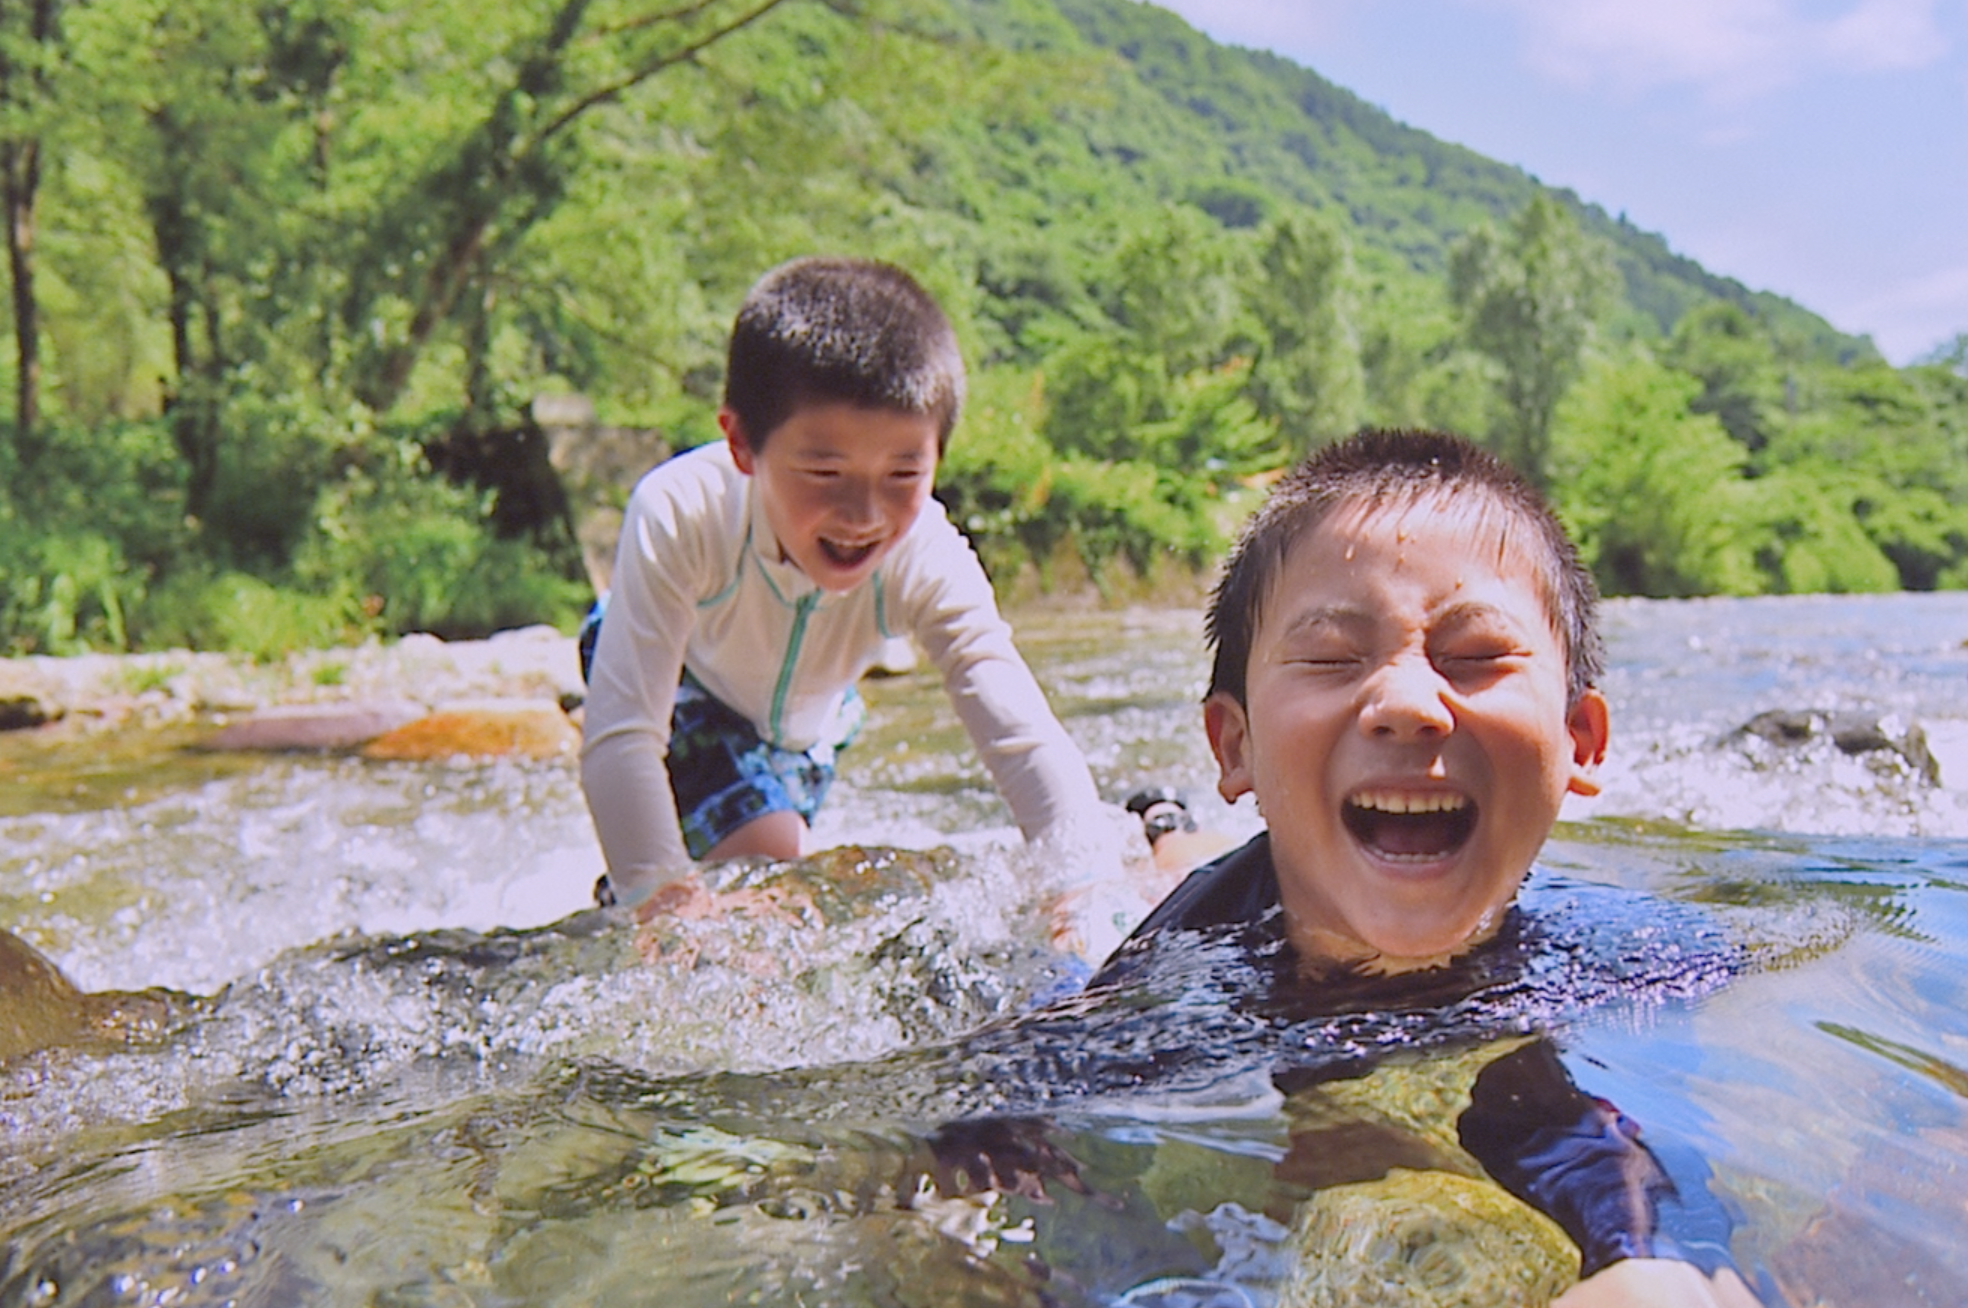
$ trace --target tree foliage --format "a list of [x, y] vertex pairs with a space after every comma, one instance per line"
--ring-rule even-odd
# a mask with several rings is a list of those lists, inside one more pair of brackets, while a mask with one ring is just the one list
[[1494, 436], [1499, 452], [1537, 485], [1548, 485], [1550, 429], [1557, 406], [1578, 375], [1597, 326], [1607, 314], [1614, 288], [1614, 273], [1604, 250], [1583, 235], [1573, 217], [1551, 197], [1537, 196], [1514, 219], [1506, 235], [1480, 224], [1450, 251], [1450, 296], [1463, 316], [1468, 342], [1499, 365], [1503, 420]]
[[1166, 11], [1126, 0], [519, 0], [507, 5], [316, 0], [247, 7], [218, 0], [30, 1], [0, 14], [0, 159], [9, 196], [13, 346], [0, 366], [16, 415], [0, 466], [0, 646], [21, 651], [190, 642], [255, 649], [423, 629], [460, 635], [533, 619], [571, 623], [585, 596], [563, 525], [526, 516], [507, 466], [537, 394], [585, 392], [607, 422], [655, 427], [677, 447], [713, 438], [725, 331], [744, 287], [776, 261], [820, 250], [888, 258], [915, 270], [950, 311], [973, 368], [973, 400], [937, 488], [1000, 578], [1084, 570], [1097, 583], [1211, 566], [1263, 472], [1362, 423], [1441, 426], [1485, 438], [1553, 490], [1609, 590], [1669, 594], [1968, 583], [1968, 386], [1959, 351], [1901, 370], [1796, 306], [1716, 277], [1573, 196], [1409, 128], [1286, 60], [1213, 46]]

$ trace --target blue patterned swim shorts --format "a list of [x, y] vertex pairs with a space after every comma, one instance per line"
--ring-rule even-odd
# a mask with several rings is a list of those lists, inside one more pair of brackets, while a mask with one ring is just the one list
[[850, 686], [840, 719], [845, 729], [839, 743], [822, 742], [805, 751], [792, 751], [764, 742], [751, 721], [713, 696], [686, 671], [678, 688], [668, 756], [668, 767], [686, 846], [692, 858], [702, 859], [716, 844], [753, 819], [774, 811], [795, 810], [810, 825], [834, 778], [836, 753], [850, 742], [857, 730], [864, 710], [857, 691]]

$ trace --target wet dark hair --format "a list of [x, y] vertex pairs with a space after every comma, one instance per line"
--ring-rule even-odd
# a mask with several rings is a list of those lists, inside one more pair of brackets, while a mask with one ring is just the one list
[[1278, 573], [1295, 542], [1339, 508], [1354, 504], [1372, 507], [1411, 505], [1432, 495], [1444, 501], [1478, 495], [1529, 530], [1535, 556], [1541, 556], [1540, 587], [1547, 614], [1566, 652], [1568, 704], [1573, 706], [1603, 672], [1604, 654], [1596, 617], [1598, 590], [1567, 535], [1539, 491], [1501, 460], [1460, 437], [1434, 431], [1368, 430], [1314, 452], [1277, 482], [1264, 503], [1245, 525], [1215, 588], [1207, 614], [1206, 638], [1214, 653], [1209, 694], [1225, 693], [1244, 705], [1249, 658], [1261, 611]]
[[735, 414], [753, 450], [762, 449], [773, 432], [803, 405], [836, 402], [930, 416], [937, 421], [939, 451], [944, 445], [961, 409], [965, 388], [964, 366], [951, 325], [933, 298], [905, 271], [887, 264], [861, 259], [808, 257], [774, 267], [751, 288], [739, 310], [730, 340], [724, 402]]

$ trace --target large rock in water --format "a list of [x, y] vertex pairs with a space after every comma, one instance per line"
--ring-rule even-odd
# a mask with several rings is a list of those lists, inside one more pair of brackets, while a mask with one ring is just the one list
[[32, 1051], [59, 1046], [117, 1045], [157, 1038], [169, 1025], [178, 997], [164, 991], [87, 993], [80, 990], [45, 956], [11, 933], [0, 931], [0, 1063]]
[[413, 702], [392, 700], [276, 706], [258, 711], [230, 723], [200, 744], [203, 749], [218, 751], [334, 751], [352, 749], [424, 715], [424, 706]]
[[500, 701], [469, 705], [454, 705], [410, 722], [371, 740], [361, 751], [366, 758], [395, 761], [433, 761], [459, 757], [474, 758], [519, 757], [541, 760], [573, 755], [580, 747], [580, 734], [557, 703], [546, 701]]
[[1498, 1186], [1461, 1146], [1458, 1124], [1476, 1079], [1492, 1061], [1525, 1045], [1514, 1036], [1456, 1052], [1387, 1061], [1364, 1077], [1334, 1080], [1293, 1093], [1285, 1106], [1293, 1131], [1293, 1151], [1279, 1168], [1317, 1189], [1299, 1208], [1291, 1236], [1299, 1262], [1277, 1304], [1282, 1308], [1541, 1308], [1578, 1281], [1579, 1249], [1556, 1223]]
[[1559, 1226], [1494, 1184], [1442, 1171], [1395, 1169], [1382, 1179], [1322, 1189], [1302, 1207], [1293, 1233], [1300, 1261], [1278, 1302], [1281, 1308], [1494, 1308], [1499, 1305], [1544, 1306], [1578, 1281], [1579, 1253]]

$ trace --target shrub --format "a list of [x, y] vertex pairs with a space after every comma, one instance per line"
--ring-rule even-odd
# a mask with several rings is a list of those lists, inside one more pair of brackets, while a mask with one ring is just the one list
[[294, 573], [313, 593], [353, 596], [371, 628], [387, 635], [422, 630], [448, 638], [478, 637], [509, 627], [546, 622], [571, 632], [589, 598], [586, 586], [556, 573], [549, 558], [523, 541], [498, 539], [489, 520], [489, 495], [427, 476], [413, 453], [406, 451], [371, 468], [355, 468], [320, 493], [312, 526], [297, 554]]

